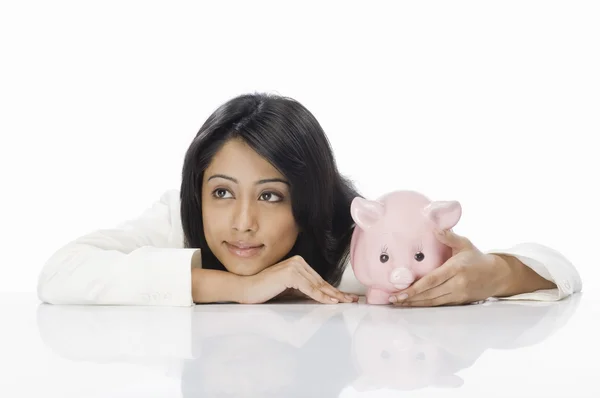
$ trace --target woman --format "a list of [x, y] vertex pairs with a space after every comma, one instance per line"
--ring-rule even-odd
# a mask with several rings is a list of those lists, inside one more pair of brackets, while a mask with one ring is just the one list
[[[338, 172], [330, 145], [319, 123], [307, 109], [293, 99], [263, 94], [239, 96], [222, 105], [206, 121], [189, 147], [184, 160], [181, 189], [165, 192], [158, 202], [140, 216], [109, 230], [99, 230], [76, 239], [55, 252], [41, 270], [37, 293], [42, 301], [57, 304], [185, 305], [225, 301], [244, 303], [263, 303], [290, 291], [300, 293], [322, 303], [354, 302], [363, 289], [351, 292], [339, 285], [342, 279], [352, 280], [352, 269], [348, 265], [349, 246], [354, 225], [350, 213], [350, 203], [358, 194], [350, 182]], [[469, 303], [491, 297], [524, 298], [546, 300], [560, 299], [582, 289], [579, 275], [566, 258], [549, 248], [535, 244], [523, 244], [504, 251], [482, 253], [465, 238], [446, 230], [438, 235], [439, 240], [453, 248], [453, 256], [446, 264], [390, 299], [394, 304], [423, 306]]]

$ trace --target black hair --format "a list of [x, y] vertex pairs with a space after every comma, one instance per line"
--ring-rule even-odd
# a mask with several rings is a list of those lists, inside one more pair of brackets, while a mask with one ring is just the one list
[[330, 144], [322, 128], [312, 113], [294, 99], [271, 94], [256, 93], [238, 96], [228, 101], [215, 110], [203, 124], [186, 153], [183, 166], [180, 195], [181, 201], [181, 216], [184, 234], [184, 244], [186, 248], [201, 248], [202, 268], [226, 270], [209, 248], [204, 233], [202, 215], [202, 187], [203, 175], [217, 151], [230, 139], [240, 138], [289, 180], [293, 215], [300, 231], [294, 246], [282, 260], [299, 254], [321, 277], [334, 286], [338, 286], [348, 259], [350, 243], [354, 226], [349, 207], [354, 197], [360, 196], [350, 181], [339, 173]]

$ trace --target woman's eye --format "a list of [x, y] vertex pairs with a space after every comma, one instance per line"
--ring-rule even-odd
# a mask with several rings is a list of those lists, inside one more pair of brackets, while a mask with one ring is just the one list
[[[266, 192], [260, 195], [261, 199], [266, 201], [273, 202], [278, 202], [282, 200], [281, 196], [273, 192]], [[276, 198], [276, 200], [271, 200], [272, 198]]]
[[225, 196], [228, 192], [226, 189], [217, 189], [213, 192], [213, 196], [217, 198], [224, 198]]

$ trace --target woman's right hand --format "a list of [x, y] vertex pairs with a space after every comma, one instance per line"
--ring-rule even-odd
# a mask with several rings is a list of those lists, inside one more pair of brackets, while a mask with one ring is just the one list
[[326, 304], [332, 304], [340, 302], [351, 302], [358, 301], [358, 296], [351, 294], [344, 294], [324, 280], [315, 270], [310, 267], [302, 257], [297, 255], [276, 264], [262, 271], [255, 275], [243, 277], [243, 303], [252, 304], [263, 303], [272, 299], [289, 289], [295, 289], [307, 296], [319, 302]]

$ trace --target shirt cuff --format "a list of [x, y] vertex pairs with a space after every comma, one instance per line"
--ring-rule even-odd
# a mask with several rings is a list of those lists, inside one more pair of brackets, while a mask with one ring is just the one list
[[557, 301], [581, 291], [582, 287], [582, 282], [579, 273], [573, 265], [567, 258], [557, 251], [549, 247], [536, 243], [522, 243], [507, 249], [496, 249], [487, 251], [488, 254], [497, 254], [510, 255], [515, 257], [538, 274], [547, 280], [554, 282], [558, 288], [541, 290], [533, 292], [504, 297], [498, 297], [496, 299], [509, 300]]
[[200, 249], [170, 248], [159, 248], [147, 246], [136, 250], [128, 255], [128, 264], [124, 267], [132, 271], [127, 272], [123, 280], [129, 282], [122, 285], [123, 290], [114, 290], [117, 295], [123, 294], [123, 297], [116, 297], [117, 302], [127, 302], [130, 289], [135, 286], [135, 280], [141, 279], [137, 289], [133, 288], [133, 294], [130, 299], [136, 304], [171, 306], [193, 306], [191, 273], [192, 267], [192, 255]]
[[56, 254], [41, 275], [38, 287], [38, 295], [42, 301], [53, 304], [141, 305], [168, 306], [193, 306], [191, 279], [191, 258], [198, 248], [159, 248], [146, 245], [126, 254], [116, 250], [102, 250], [88, 246], [76, 244]]

